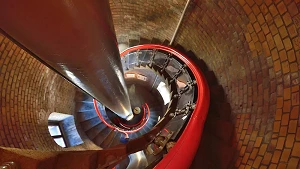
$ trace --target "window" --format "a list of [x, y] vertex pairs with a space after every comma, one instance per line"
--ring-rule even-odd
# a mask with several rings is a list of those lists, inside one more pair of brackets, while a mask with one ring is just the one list
[[165, 83], [164, 82], [160, 82], [157, 88], [158, 91], [162, 97], [164, 102], [164, 106], [165, 105], [169, 103], [171, 99], [171, 95]]
[[56, 143], [60, 146], [65, 148], [66, 147], [70, 147], [78, 145], [83, 144], [83, 142], [79, 134], [75, 125], [74, 116], [72, 115], [54, 112], [52, 113], [51, 113], [48, 119], [48, 129], [51, 136]]
[[48, 125], [48, 129], [50, 133], [50, 134], [54, 140], [58, 145], [62, 147], [66, 147], [66, 144], [62, 134], [62, 132], [59, 126], [59, 124], [50, 124]]

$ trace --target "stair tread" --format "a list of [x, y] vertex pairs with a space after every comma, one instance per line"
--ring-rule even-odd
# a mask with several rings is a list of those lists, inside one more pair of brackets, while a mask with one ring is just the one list
[[77, 113], [77, 120], [80, 122], [86, 121], [92, 119], [99, 116], [97, 114], [95, 111], [95, 110], [93, 111], [89, 111]]
[[116, 145], [121, 144], [120, 139], [120, 138], [122, 134], [123, 133], [118, 132], [117, 133], [113, 139], [110, 145], [108, 146], [111, 147], [112, 147]]
[[111, 130], [104, 139], [102, 143], [101, 142], [100, 147], [104, 148], [108, 148], [110, 144], [115, 136], [117, 132], [116, 132], [113, 130]]
[[112, 129], [108, 127], [107, 127], [101, 131], [93, 140], [93, 141], [96, 145], [100, 146], [101, 144], [109, 133], [113, 130]]
[[92, 140], [103, 130], [107, 127], [104, 123], [101, 123], [93, 127], [87, 131], [86, 130], [86, 135]]
[[84, 131], [86, 131], [99, 124], [100, 122], [101, 124], [101, 121], [98, 116], [96, 117], [95, 117], [86, 121], [80, 122], [81, 125]]

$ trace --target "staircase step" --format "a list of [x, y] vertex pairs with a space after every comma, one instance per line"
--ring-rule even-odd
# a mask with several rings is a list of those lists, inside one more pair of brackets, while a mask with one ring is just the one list
[[120, 138], [122, 134], [123, 133], [118, 132], [117, 133], [113, 139], [110, 145], [108, 146], [111, 147], [112, 147], [116, 145], [121, 144], [120, 139]]
[[135, 46], [139, 44], [139, 40], [133, 39], [129, 39], [129, 47]]
[[144, 38], [140, 38], [139, 44], [141, 45], [144, 44], [149, 44], [151, 41], [148, 39]]
[[84, 103], [79, 106], [81, 107], [77, 107], [79, 108], [75, 111], [80, 112], [91, 111], [95, 111], [93, 102], [89, 103]]
[[77, 120], [80, 122], [86, 121], [92, 119], [99, 116], [97, 114], [95, 111], [87, 111], [85, 112], [77, 113]]
[[101, 130], [101, 131], [93, 140], [93, 141], [96, 145], [100, 146], [101, 144], [107, 136], [112, 130], [111, 128], [107, 127], [105, 129]]
[[193, 162], [190, 168], [191, 169], [198, 169], [200, 165], [202, 169], [227, 169], [234, 155], [234, 148], [223, 142], [223, 141], [212, 135], [207, 131], [204, 131], [202, 137], [198, 150], [196, 154]]
[[86, 134], [89, 138], [91, 140], [95, 139], [96, 136], [103, 130], [107, 127], [104, 123], [101, 123], [93, 127], [87, 131], [86, 130]]
[[151, 43], [154, 44], [162, 44], [162, 43], [159, 39], [155, 38], [152, 38]]
[[113, 130], [111, 130], [109, 134], [108, 134], [100, 145], [100, 147], [104, 148], [108, 148], [111, 143], [113, 140], [113, 139], [117, 133], [118, 132], [116, 132]]
[[82, 122], [80, 123], [83, 130], [86, 131], [99, 124], [100, 122], [101, 124], [101, 121], [98, 116], [96, 117], [91, 119], [87, 121]]

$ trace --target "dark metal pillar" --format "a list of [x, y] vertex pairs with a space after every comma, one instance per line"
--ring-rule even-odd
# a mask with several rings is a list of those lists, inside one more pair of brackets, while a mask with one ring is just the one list
[[57, 71], [66, 78], [109, 108], [121, 117], [129, 119], [132, 114], [126, 86], [124, 80], [116, 38], [112, 21], [111, 13], [108, 0], [12, 0], [0, 0], [0, 29], [25, 47]]

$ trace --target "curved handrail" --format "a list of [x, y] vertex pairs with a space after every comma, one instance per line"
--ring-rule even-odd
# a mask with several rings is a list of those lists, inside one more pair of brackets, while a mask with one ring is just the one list
[[177, 57], [181, 60], [189, 67], [193, 74], [197, 83], [198, 95], [195, 108], [187, 125], [183, 133], [177, 142], [167, 155], [157, 164], [155, 168], [161, 169], [162, 168], [169, 168], [176, 169], [189, 168], [193, 160], [198, 148], [202, 134], [203, 129], [205, 120], [208, 112], [209, 104], [210, 100], [209, 89], [208, 85], [203, 74], [192, 61], [180, 52], [176, 50], [166, 46], [150, 44], [143, 44], [145, 45], [140, 45], [129, 48], [121, 53], [121, 57], [125, 55], [130, 52], [138, 50], [147, 49], [156, 49], [166, 51], [172, 54]]
[[143, 104], [143, 108], [146, 113], [147, 110], [148, 114], [147, 118], [145, 122], [145, 123], [142, 124], [142, 125], [135, 129], [131, 130], [124, 130], [114, 126], [108, 123], [103, 117], [98, 107], [97, 102], [95, 99], [93, 99], [94, 107], [96, 111], [97, 114], [103, 123], [110, 128], [117, 131], [122, 133], [126, 135], [127, 138], [128, 136], [128, 134], [137, 132], [138, 131], [142, 129], [147, 123], [150, 118], [150, 109], [147, 103], [146, 102], [144, 106]]
[[[121, 126], [127, 128], [132, 128], [138, 126], [144, 122], [147, 123], [148, 122], [145, 122], [147, 119], [145, 116], [146, 116], [146, 111], [144, 111], [142, 119], [137, 123], [136, 124], [128, 125], [130, 124], [125, 124], [121, 122], [120, 118], [118, 118], [118, 121]], [[151, 112], [148, 112], [149, 115]]]

